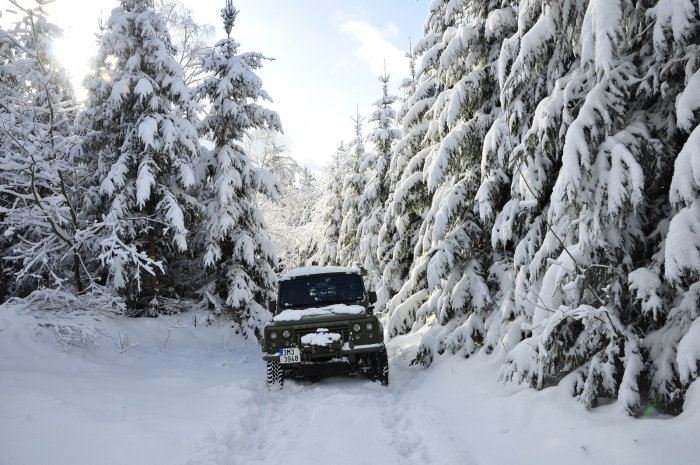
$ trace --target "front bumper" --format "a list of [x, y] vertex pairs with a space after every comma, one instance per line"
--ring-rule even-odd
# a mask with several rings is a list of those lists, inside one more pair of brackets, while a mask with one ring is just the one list
[[[330, 358], [335, 360], [340, 359], [347, 359], [347, 363], [354, 364], [357, 355], [381, 351], [385, 349], [384, 343], [358, 344], [351, 347], [348, 343], [346, 343], [338, 349], [315, 353], [305, 347], [301, 349], [302, 355], [302, 360], [301, 364], [287, 364], [288, 366], [297, 367], [302, 364], [315, 362], [324, 363]], [[279, 353], [265, 353], [262, 359], [266, 361], [279, 362], [280, 358]]]

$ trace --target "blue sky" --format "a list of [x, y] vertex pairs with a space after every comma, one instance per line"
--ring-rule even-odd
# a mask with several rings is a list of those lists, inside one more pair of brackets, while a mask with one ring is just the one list
[[[358, 105], [361, 114], [368, 118], [373, 108], [372, 103], [381, 97], [381, 83], [377, 80], [386, 59], [387, 70], [391, 75], [390, 92], [400, 96], [398, 85], [408, 74], [408, 60], [404, 57], [409, 45], [409, 36], [414, 42], [422, 37], [422, 27], [427, 15], [428, 0], [250, 0], [234, 0], [233, 5], [241, 11], [231, 35], [241, 44], [240, 52], [255, 51], [276, 59], [259, 71], [265, 88], [275, 102], [269, 106], [280, 113], [285, 132], [281, 139], [298, 161], [314, 170], [321, 170], [340, 140], [348, 141], [353, 135], [353, 117]], [[59, 46], [59, 52], [72, 74], [79, 75], [86, 71], [85, 65], [96, 50], [93, 37], [100, 12], [105, 20], [118, 2], [114, 0], [56, 0], [49, 8], [50, 18], [65, 30], [66, 38]], [[226, 0], [184, 0], [193, 9], [198, 22], [213, 24], [217, 29], [216, 40], [225, 36], [219, 14]], [[365, 122], [365, 135], [373, 125]]]

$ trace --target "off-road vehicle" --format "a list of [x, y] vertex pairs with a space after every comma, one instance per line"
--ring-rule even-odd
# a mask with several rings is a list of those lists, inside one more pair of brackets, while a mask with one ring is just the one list
[[274, 317], [264, 328], [263, 341], [263, 358], [267, 363], [267, 383], [271, 390], [281, 389], [286, 377], [300, 377], [347, 373], [351, 375], [366, 374], [370, 379], [380, 382], [384, 387], [388, 385], [388, 361], [386, 348], [383, 342], [383, 329], [378, 319], [373, 313], [377, 293], [367, 291], [363, 281], [363, 269], [351, 267], [319, 267], [313, 266], [293, 270], [280, 277], [277, 298], [269, 302], [269, 308]]

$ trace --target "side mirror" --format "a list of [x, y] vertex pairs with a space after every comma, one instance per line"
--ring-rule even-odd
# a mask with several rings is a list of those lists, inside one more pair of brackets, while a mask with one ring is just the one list
[[376, 303], [377, 301], [377, 295], [375, 291], [370, 291], [368, 296], [369, 298], [369, 303], [372, 304]]
[[277, 303], [275, 299], [270, 299], [268, 302], [268, 310], [274, 315], [276, 314], [277, 308]]

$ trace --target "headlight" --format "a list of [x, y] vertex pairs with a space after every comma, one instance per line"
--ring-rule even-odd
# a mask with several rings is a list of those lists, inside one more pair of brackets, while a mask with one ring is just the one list
[[269, 339], [274, 341], [278, 339], [279, 335], [277, 331], [270, 331], [268, 334]]
[[357, 332], [361, 331], [362, 327], [359, 323], [355, 323], [353, 326], [353, 331]]
[[365, 327], [366, 331], [370, 332], [373, 331], [374, 327], [374, 324], [371, 322], [367, 322], [365, 325]]
[[289, 339], [291, 335], [291, 332], [288, 330], [284, 330], [282, 333], [282, 337], [285, 339]]

